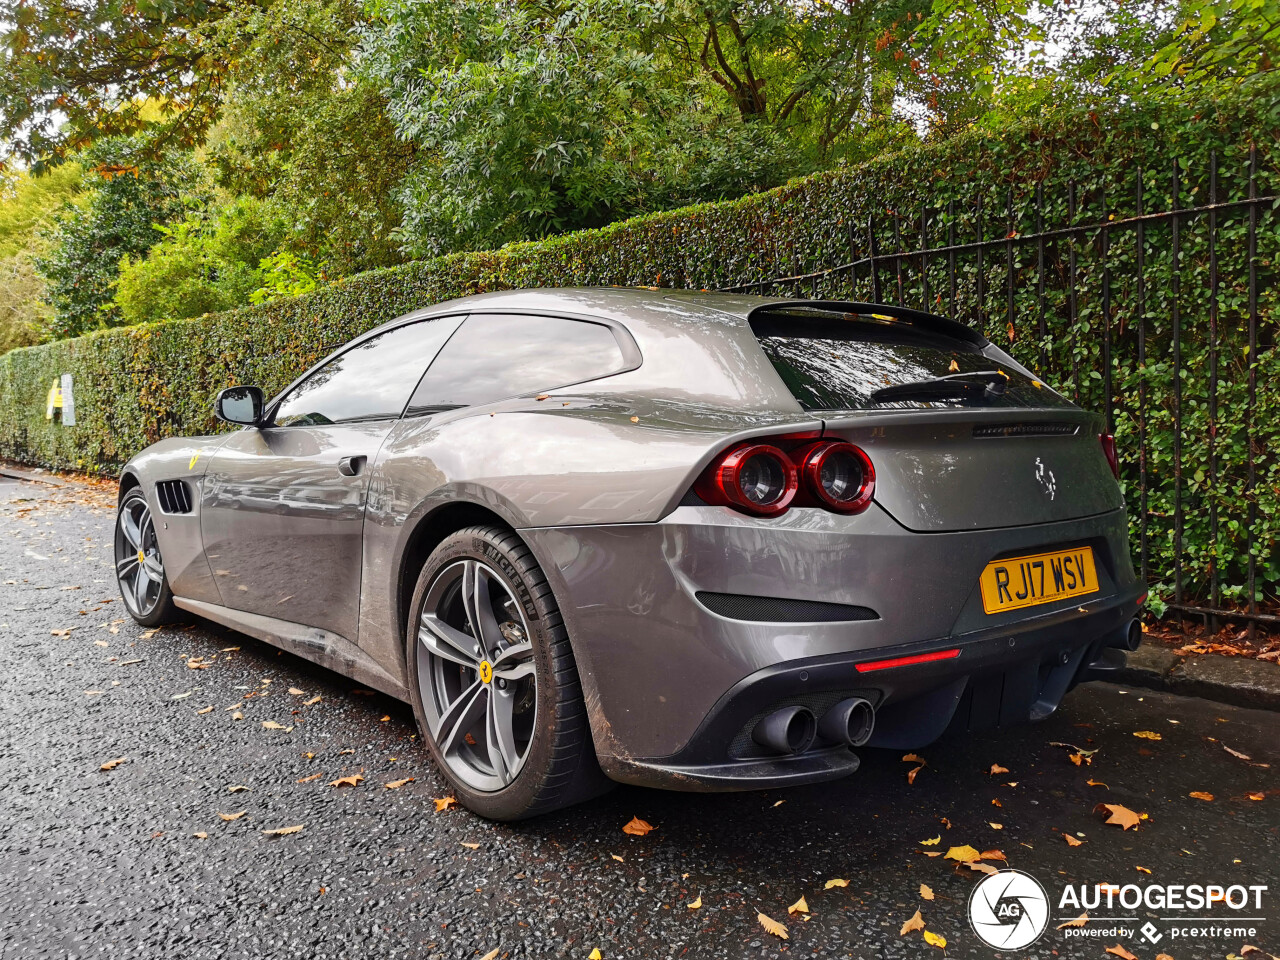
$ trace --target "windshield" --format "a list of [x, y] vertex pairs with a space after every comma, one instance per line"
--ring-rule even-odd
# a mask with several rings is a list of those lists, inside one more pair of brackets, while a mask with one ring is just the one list
[[[1014, 407], [1072, 407], [1071, 403], [1041, 382], [988, 355], [972, 344], [886, 317], [782, 310], [752, 316], [751, 326], [770, 361], [796, 400], [807, 410], [947, 408], [958, 406]], [[876, 393], [888, 387], [903, 388], [919, 384], [920, 397], [913, 397], [909, 389], [894, 390], [892, 398], [877, 398]], [[956, 381], [954, 391], [940, 390], [937, 380]], [[994, 371], [1000, 374], [995, 389], [983, 390]], [[965, 374], [973, 374], [974, 384], [967, 383]]]

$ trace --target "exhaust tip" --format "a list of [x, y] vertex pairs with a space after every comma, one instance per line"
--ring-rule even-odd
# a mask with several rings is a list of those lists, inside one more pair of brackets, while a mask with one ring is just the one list
[[753, 729], [752, 736], [757, 744], [781, 754], [798, 754], [808, 750], [816, 737], [817, 723], [813, 713], [803, 706], [788, 706], [772, 712], [759, 721]]
[[1140, 621], [1136, 618], [1130, 622], [1126, 634], [1125, 649], [1131, 652], [1136, 651], [1143, 641], [1143, 633]]
[[870, 739], [874, 730], [875, 720], [875, 712], [871, 703], [861, 697], [853, 697], [839, 702], [824, 714], [819, 725], [819, 732], [826, 739], [845, 743], [853, 748], [865, 745]]

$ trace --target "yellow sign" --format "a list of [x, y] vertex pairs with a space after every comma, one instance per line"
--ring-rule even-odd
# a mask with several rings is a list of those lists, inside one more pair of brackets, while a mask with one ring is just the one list
[[53, 420], [54, 410], [61, 410], [63, 402], [61, 386], [59, 380], [55, 380], [49, 391], [47, 396], [46, 419]]
[[491, 682], [493, 675], [493, 669], [491, 664], [486, 659], [479, 664], [479, 676], [483, 683], [487, 684]]
[[1098, 592], [1100, 588], [1091, 547], [1081, 547], [1076, 549], [1043, 553], [988, 562], [980, 577], [980, 586], [985, 613], [992, 614], [1047, 603]]

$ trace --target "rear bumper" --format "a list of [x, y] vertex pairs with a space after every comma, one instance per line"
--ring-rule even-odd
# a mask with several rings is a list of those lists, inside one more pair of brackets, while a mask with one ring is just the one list
[[[911, 748], [930, 743], [952, 723], [974, 728], [1047, 715], [1099, 659], [1099, 651], [1133, 619], [1142, 590], [1131, 568], [1123, 510], [1066, 522], [984, 531], [921, 534], [905, 530], [876, 507], [854, 518], [803, 509], [766, 522], [712, 507], [682, 507], [657, 524], [527, 529], [525, 535], [554, 589], [573, 642], [599, 760], [609, 776], [622, 781], [680, 789], [746, 789], [830, 779], [855, 771], [858, 761], [848, 749], [834, 746], [792, 758], [761, 757], [749, 738], [753, 717], [781, 704], [802, 702], [819, 714], [844, 696], [862, 695], [878, 707], [876, 746]], [[993, 558], [1087, 543], [1093, 550], [1101, 583], [1097, 595], [994, 616], [984, 614], [977, 585], [982, 568]], [[708, 608], [706, 593], [836, 604], [874, 611], [873, 619], [793, 622], [732, 619], [746, 614]], [[858, 672], [859, 663], [954, 648], [957, 658], [868, 673]]]
[[[743, 679], [721, 698], [682, 751], [668, 758], [601, 757], [602, 766], [613, 779], [634, 784], [692, 791], [750, 790], [832, 780], [855, 772], [859, 764], [856, 755], [846, 747], [822, 747], [795, 757], [764, 757], [749, 739], [756, 721], [781, 706], [802, 704], [819, 713], [849, 696], [861, 696], [878, 705], [876, 728], [869, 746], [900, 750], [922, 748], [946, 732], [974, 732], [1048, 717], [1072, 686], [1124, 666], [1123, 641], [1145, 591], [1135, 589], [1085, 606], [1083, 613], [1061, 611], [1024, 622], [1017, 630], [990, 630], [874, 651], [793, 661], [765, 668]], [[859, 663], [953, 649], [961, 651], [953, 658], [860, 673]]]

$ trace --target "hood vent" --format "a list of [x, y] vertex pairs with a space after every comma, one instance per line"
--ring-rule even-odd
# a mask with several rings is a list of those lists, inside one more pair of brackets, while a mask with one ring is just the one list
[[193, 507], [193, 502], [190, 489], [186, 482], [179, 480], [160, 481], [156, 485], [156, 498], [161, 512], [168, 514], [191, 514]]
[[1077, 435], [1080, 429], [1078, 424], [1066, 422], [1022, 422], [1018, 423], [983, 424], [974, 425], [973, 436], [977, 438], [1010, 437], [1067, 437]]

